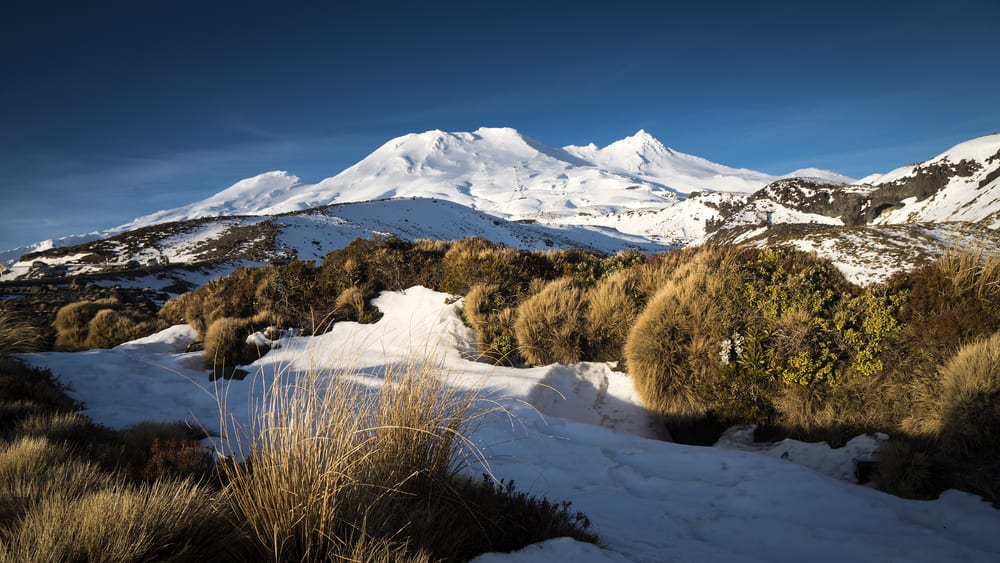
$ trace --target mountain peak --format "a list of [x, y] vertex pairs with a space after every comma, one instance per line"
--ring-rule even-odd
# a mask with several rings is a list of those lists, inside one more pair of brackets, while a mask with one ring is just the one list
[[635, 147], [646, 147], [656, 149], [667, 149], [662, 143], [652, 135], [643, 129], [639, 129], [635, 134], [626, 137], [609, 145], [609, 147], [620, 144], [624, 146]]

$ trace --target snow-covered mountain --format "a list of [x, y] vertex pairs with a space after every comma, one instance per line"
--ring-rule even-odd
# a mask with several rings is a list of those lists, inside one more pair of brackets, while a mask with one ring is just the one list
[[[394, 138], [355, 165], [318, 183], [308, 183], [287, 172], [269, 172], [244, 180], [202, 201], [144, 216], [122, 226], [72, 241], [77, 247], [50, 241], [23, 255], [2, 278], [51, 276], [55, 274], [96, 272], [135, 261], [144, 264], [166, 258], [175, 262], [264, 261], [293, 254], [313, 260], [352, 237], [391, 234], [409, 239], [424, 237], [452, 239], [475, 235], [525, 248], [579, 246], [605, 251], [629, 246], [654, 250], [709, 241], [779, 240], [813, 248], [847, 248], [851, 244], [820, 244], [816, 228], [809, 230], [809, 241], [788, 236], [803, 230], [775, 229], [787, 225], [823, 226], [822, 238], [858, 237], [874, 242], [882, 230], [896, 248], [902, 233], [912, 233], [921, 248], [931, 248], [930, 241], [980, 229], [995, 233], [1000, 226], [1000, 133], [959, 144], [930, 160], [859, 180], [809, 167], [781, 177], [723, 165], [670, 149], [644, 131], [601, 148], [593, 145], [550, 148], [510, 128], [482, 128], [470, 133], [427, 132]], [[860, 272], [857, 256], [841, 257], [830, 255]]]
[[[311, 185], [286, 172], [269, 172], [242, 181], [205, 200], [142, 217], [122, 227], [126, 230], [157, 223], [223, 215], [270, 215], [291, 212], [329, 204], [405, 197], [438, 198], [514, 220], [569, 218], [582, 213], [612, 214], [627, 210], [668, 206], [698, 190], [752, 192], [781, 177], [750, 170], [733, 168], [672, 150], [644, 131], [601, 148], [594, 145], [550, 148], [510, 128], [481, 128], [473, 132], [450, 133], [437, 130], [401, 136], [384, 144], [363, 160], [332, 177]], [[808, 173], [832, 181], [851, 180], [838, 174], [811, 169]]]

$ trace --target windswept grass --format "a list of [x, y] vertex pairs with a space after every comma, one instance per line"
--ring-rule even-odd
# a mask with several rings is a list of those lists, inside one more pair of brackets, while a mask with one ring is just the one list
[[[356, 373], [279, 372], [254, 411], [250, 428], [235, 428], [231, 420], [224, 421], [221, 441], [227, 453], [245, 461], [222, 464], [227, 484], [223, 494], [258, 549], [258, 558], [279, 561], [353, 561], [363, 546], [375, 546], [372, 552], [390, 560], [463, 560], [513, 541], [518, 547], [536, 539], [497, 529], [497, 523], [511, 517], [508, 505], [494, 499], [514, 494], [470, 483], [461, 470], [481, 456], [467, 437], [487, 412], [481, 394], [453, 389], [435, 362], [416, 362], [387, 365], [382, 384], [376, 391], [357, 382]], [[574, 530], [581, 539], [594, 539], [580, 523]], [[534, 511], [558, 512], [558, 505], [534, 506]]]
[[38, 329], [32, 324], [10, 312], [0, 309], [0, 358], [15, 353], [39, 351], [44, 347], [44, 339]]

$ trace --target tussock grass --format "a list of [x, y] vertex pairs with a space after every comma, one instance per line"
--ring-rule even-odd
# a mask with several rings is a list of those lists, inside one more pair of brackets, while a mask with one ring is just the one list
[[152, 334], [167, 327], [165, 322], [149, 316], [127, 311], [119, 311], [112, 309], [104, 309], [97, 312], [88, 324], [87, 337], [84, 343], [84, 348], [110, 348], [126, 342]]
[[388, 366], [381, 391], [374, 393], [352, 380], [352, 374], [280, 373], [266, 394], [246, 432], [227, 431], [221, 439], [228, 452], [248, 461], [224, 465], [229, 484], [224, 494], [264, 556], [278, 560], [335, 560], [352, 552], [354, 543], [372, 538], [399, 543], [407, 523], [398, 520], [410, 500], [427, 497], [431, 491], [446, 489], [448, 480], [453, 475], [473, 417], [474, 396], [450, 390], [431, 365]]
[[477, 283], [470, 289], [464, 300], [462, 310], [465, 320], [476, 331], [478, 348], [483, 359], [495, 364], [506, 365], [515, 365], [522, 360], [518, 347], [514, 326], [517, 313], [513, 305], [517, 297], [511, 296], [500, 284], [487, 284]]
[[[221, 441], [227, 453], [246, 461], [222, 464], [226, 485], [223, 493], [246, 532], [257, 546], [257, 558], [277, 560], [339, 561], [344, 560], [464, 560], [502, 544], [520, 547], [535, 539], [526, 532], [499, 531], [496, 526], [531, 513], [537, 518], [558, 518], [558, 505], [521, 502], [521, 515], [511, 510], [513, 493], [471, 484], [461, 471], [471, 461], [482, 457], [467, 438], [475, 426], [493, 407], [484, 409], [481, 394], [451, 389], [439, 365], [425, 360], [386, 366], [382, 386], [376, 390], [360, 384], [353, 373], [279, 372], [252, 414], [251, 427], [241, 429], [227, 423]], [[566, 527], [587, 539], [582, 520]]]
[[937, 402], [938, 408], [933, 410], [920, 425], [940, 436], [944, 455], [964, 458], [984, 455], [1000, 459], [1000, 365], [1000, 331], [989, 337], [966, 345], [941, 369], [940, 388], [940, 397]]
[[15, 353], [40, 351], [44, 346], [44, 338], [35, 326], [11, 312], [0, 310], [0, 358]]
[[722, 371], [718, 353], [722, 320], [709, 290], [707, 277], [688, 277], [670, 281], [660, 289], [637, 320], [629, 334], [625, 354], [633, 381], [646, 407], [654, 413], [670, 418], [691, 419], [705, 416], [712, 406], [702, 392], [703, 383]]
[[624, 357], [624, 347], [629, 332], [655, 290], [654, 283], [650, 283], [649, 269], [643, 267], [619, 270], [598, 280], [588, 292], [585, 328], [585, 337], [589, 345], [589, 360], [598, 361], [622, 361]]
[[210, 367], [231, 367], [248, 364], [259, 358], [269, 350], [260, 350], [256, 345], [248, 342], [248, 337], [260, 328], [266, 327], [269, 323], [265, 320], [261, 321], [253, 318], [222, 317], [212, 322], [207, 331], [204, 338], [204, 353], [206, 365]]
[[44, 437], [54, 442], [73, 442], [77, 443], [85, 441], [93, 429], [93, 422], [88, 418], [75, 412], [37, 412], [21, 420], [17, 427], [16, 434], [22, 436], [29, 436]]
[[68, 445], [53, 443], [44, 437], [26, 436], [0, 445], [0, 530], [4, 530], [46, 498], [55, 495], [70, 497], [109, 486], [114, 482], [113, 478], [95, 465], [74, 457]]
[[53, 324], [57, 331], [55, 346], [57, 350], [76, 351], [94, 348], [110, 348], [125, 342], [149, 335], [168, 326], [163, 321], [138, 312], [126, 310], [123, 302], [113, 298], [107, 298], [94, 301], [83, 301], [69, 304], [60, 309]]
[[52, 494], [43, 499], [21, 519], [0, 552], [0, 561], [34, 562], [63, 561], [105, 561], [128, 562], [155, 561], [229, 561], [242, 559], [247, 543], [231, 522], [226, 506], [215, 499], [210, 490], [189, 481], [161, 481], [148, 485], [131, 486], [120, 484], [78, 495]]
[[520, 354], [532, 365], [543, 365], [553, 363], [575, 363], [584, 359], [587, 353], [586, 328], [586, 286], [574, 278], [566, 277], [551, 281], [542, 291], [523, 302], [517, 309], [517, 318], [514, 328]]

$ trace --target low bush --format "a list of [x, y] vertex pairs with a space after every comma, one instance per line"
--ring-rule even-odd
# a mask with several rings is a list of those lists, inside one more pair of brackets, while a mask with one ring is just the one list
[[143, 470], [143, 478], [149, 482], [172, 478], [191, 478], [197, 481], [204, 481], [213, 478], [215, 467], [215, 459], [210, 449], [196, 441], [188, 440], [169, 439], [165, 440], [156, 439], [150, 447], [148, 459]]
[[516, 309], [517, 297], [505, 292], [499, 284], [480, 284], [473, 285], [464, 299], [462, 311], [466, 322], [476, 331], [478, 349], [482, 358], [492, 363], [502, 365], [516, 365], [522, 360], [515, 334]]

